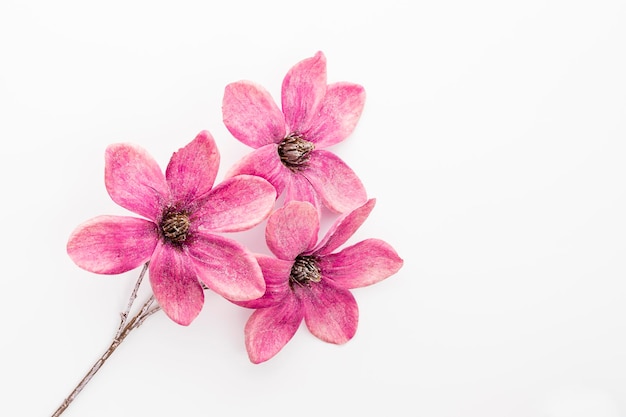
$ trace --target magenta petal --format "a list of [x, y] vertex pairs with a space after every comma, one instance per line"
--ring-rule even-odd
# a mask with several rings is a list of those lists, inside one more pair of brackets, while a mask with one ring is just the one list
[[280, 302], [291, 293], [289, 285], [289, 278], [294, 261], [287, 261], [264, 255], [257, 254], [255, 257], [261, 269], [266, 285], [266, 289], [264, 295], [260, 298], [248, 301], [238, 302], [235, 303], [243, 307], [258, 309], [272, 306]]
[[80, 267], [91, 272], [103, 274], [117, 274], [128, 271], [137, 267], [149, 260], [154, 250], [158, 237], [156, 225], [149, 221], [139, 218], [116, 216], [99, 216], [79, 225], [72, 233], [67, 244], [67, 252], [71, 259]]
[[367, 199], [366, 190], [357, 175], [338, 157], [330, 152], [322, 150], [317, 150], [312, 152], [306, 169], [303, 173], [320, 196], [324, 205], [333, 211], [340, 213], [344, 213], [353, 209], [365, 203]]
[[371, 198], [362, 206], [344, 215], [335, 221], [326, 234], [318, 246], [314, 251], [316, 255], [323, 256], [332, 252], [347, 241], [365, 221], [375, 206], [376, 200]]
[[333, 286], [327, 281], [323, 280], [319, 283], [311, 286], [310, 291], [305, 288], [298, 287], [297, 292], [302, 298], [306, 325], [313, 335], [326, 342], [337, 344], [342, 344], [350, 340], [356, 332], [358, 321], [358, 307], [356, 301], [350, 291]]
[[289, 70], [282, 83], [282, 107], [289, 132], [302, 132], [308, 130], [310, 122], [317, 113], [321, 102], [326, 92], [327, 83], [326, 70], [326, 59], [322, 52], [318, 52], [314, 57], [308, 58], [301, 61], [295, 65]]
[[107, 148], [105, 156], [105, 186], [110, 196], [116, 203], [125, 208], [154, 221], [161, 215], [162, 206], [169, 199], [169, 190], [163, 173], [155, 160], [142, 148], [128, 144], [114, 144]]
[[307, 178], [299, 173], [289, 173], [289, 184], [286, 188], [286, 192], [284, 202], [285, 204], [291, 201], [299, 201], [308, 202], [316, 208], [320, 217], [321, 215], [321, 202], [317, 193]]
[[274, 186], [278, 196], [282, 193], [286, 185], [292, 175], [291, 171], [280, 162], [276, 144], [269, 144], [255, 150], [246, 155], [230, 168], [226, 176], [228, 178], [238, 175], [244, 174], [258, 176], [265, 179]]
[[302, 320], [303, 315], [301, 305], [299, 301], [295, 296], [285, 297], [284, 302], [272, 307], [256, 310], [251, 316], [245, 326], [245, 342], [250, 361], [257, 364], [266, 361], [276, 355], [291, 339], [298, 329]]
[[367, 286], [378, 282], [396, 273], [403, 266], [403, 261], [391, 246], [382, 240], [374, 239], [368, 239], [348, 247], [337, 253], [328, 255], [320, 258], [318, 264], [324, 277], [332, 280], [342, 287], [350, 289]]
[[249, 229], [257, 225], [269, 215], [274, 205], [276, 198], [276, 192], [273, 186], [262, 178], [249, 175], [240, 175], [226, 180], [214, 188], [205, 198], [192, 219], [198, 226], [200, 230], [212, 232], [235, 232]]
[[188, 203], [210, 191], [214, 183], [218, 171], [220, 156], [213, 138], [208, 131], [202, 131], [196, 136], [194, 140], [174, 154], [171, 159], [166, 170], [166, 178], [169, 185], [172, 197], [175, 201], [183, 204]]
[[201, 310], [204, 302], [204, 292], [197, 278], [196, 273], [187, 255], [177, 247], [159, 242], [155, 250], [149, 266], [149, 275], [153, 292], [157, 301], [166, 314], [175, 322], [185, 326], [190, 324], [197, 316]]
[[317, 211], [311, 204], [304, 202], [297, 202], [293, 201], [286, 204], [281, 208], [277, 209], [268, 219], [265, 234], [267, 245], [270, 250], [280, 259], [287, 260], [294, 260], [298, 255], [311, 249], [317, 241], [319, 229], [319, 219]]
[[362, 113], [365, 101], [365, 91], [363, 87], [359, 85], [347, 83], [336, 83], [328, 86], [326, 94], [317, 113], [310, 124], [311, 128], [307, 131], [303, 133], [307, 140], [314, 142], [317, 148], [324, 148], [342, 141], [352, 133]]
[[245, 301], [261, 297], [265, 291], [265, 284], [261, 270], [254, 256], [241, 244], [231, 239], [198, 231], [187, 246], [187, 250], [200, 280], [213, 291], [232, 301]]
[[286, 130], [284, 116], [268, 92], [263, 87], [248, 81], [241, 81], [226, 85], [222, 107], [224, 124], [234, 137], [250, 147], [257, 148], [272, 143], [279, 143], [286, 135]]

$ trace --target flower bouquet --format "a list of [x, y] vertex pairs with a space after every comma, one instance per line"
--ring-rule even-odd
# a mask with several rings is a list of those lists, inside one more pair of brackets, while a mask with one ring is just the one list
[[[303, 322], [312, 334], [325, 342], [343, 345], [355, 335], [358, 322], [358, 305], [350, 289], [371, 285], [393, 275], [402, 267], [403, 261], [389, 244], [379, 239], [367, 239], [342, 248], [368, 217], [375, 203], [354, 171], [328, 148], [346, 139], [353, 131], [361, 115], [365, 100], [363, 86], [345, 82], [327, 84], [326, 59], [322, 52], [293, 65], [283, 80], [280, 109], [265, 88], [250, 81], [237, 81], [226, 86], [223, 99], [223, 122], [234, 138], [254, 149], [229, 169], [223, 181], [216, 183], [220, 157], [216, 142], [209, 131], [203, 130], [188, 144], [173, 154], [164, 172], [146, 150], [136, 145], [121, 143], [110, 145], [105, 151], [105, 186], [112, 200], [140, 217], [103, 215], [82, 223], [71, 233], [67, 245], [68, 256], [81, 268], [97, 274], [117, 274], [141, 268], [126, 309], [122, 312], [119, 327], [110, 345], [52, 416], [61, 415], [126, 337], [149, 317], [162, 310], [174, 323], [187, 327], [203, 308], [205, 291], [213, 291], [236, 305], [253, 310], [245, 326], [245, 347], [251, 362], [257, 364], [271, 359], [288, 343]], [[273, 256], [253, 253], [237, 240], [223, 234], [253, 229], [265, 221], [266, 246]], [[153, 292], [133, 316], [131, 310], [146, 273]], [[324, 207], [338, 216], [322, 237], [318, 238]]]

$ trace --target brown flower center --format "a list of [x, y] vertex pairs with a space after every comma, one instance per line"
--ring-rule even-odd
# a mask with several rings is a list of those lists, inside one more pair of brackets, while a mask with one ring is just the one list
[[314, 144], [306, 140], [298, 133], [290, 133], [278, 146], [278, 152], [281, 161], [285, 166], [293, 171], [298, 171], [304, 168], [307, 161], [308, 161], [310, 152], [314, 149]]
[[310, 286], [311, 281], [316, 283], [321, 281], [321, 271], [317, 264], [317, 258], [313, 256], [298, 255], [291, 269], [290, 278], [290, 285], [296, 284], [300, 286]]
[[160, 228], [163, 238], [170, 243], [180, 244], [186, 240], [187, 238], [190, 227], [190, 222], [188, 213], [170, 208], [166, 210], [160, 223]]

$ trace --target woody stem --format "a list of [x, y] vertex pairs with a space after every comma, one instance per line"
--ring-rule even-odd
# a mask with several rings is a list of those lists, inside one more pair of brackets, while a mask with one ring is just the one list
[[52, 415], [52, 417], [57, 417], [61, 415], [78, 395], [122, 342], [128, 335], [133, 330], [139, 327], [147, 318], [161, 309], [158, 305], [153, 305], [155, 300], [152, 294], [137, 313], [129, 320], [127, 320], [129, 312], [136, 298], [139, 287], [148, 267], [148, 263], [146, 263], [143, 268], [132, 292], [126, 310], [121, 315], [121, 321], [117, 332], [110, 345], [100, 358], [95, 363], [69, 395]]

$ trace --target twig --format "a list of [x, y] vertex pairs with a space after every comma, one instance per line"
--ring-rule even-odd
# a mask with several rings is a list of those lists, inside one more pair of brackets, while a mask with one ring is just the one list
[[99, 359], [94, 364], [70, 394], [52, 415], [52, 417], [58, 417], [63, 413], [82, 390], [132, 330], [138, 328], [147, 318], [161, 309], [158, 305], [152, 306], [155, 300], [152, 294], [138, 312], [127, 322], [127, 318], [130, 310], [136, 298], [138, 289], [147, 269], [148, 263], [146, 263], [143, 268], [136, 285], [130, 297], [127, 309], [121, 315], [121, 323], [119, 328], [109, 347]]
[[137, 281], [129, 299], [126, 310], [120, 314], [120, 324], [117, 332], [115, 338], [119, 337], [127, 321], [128, 315], [135, 300], [137, 296], [138, 291], [144, 276], [148, 268], [149, 261], [144, 264], [144, 265]]

